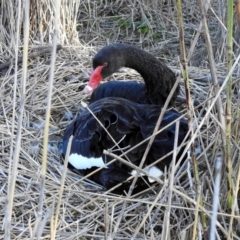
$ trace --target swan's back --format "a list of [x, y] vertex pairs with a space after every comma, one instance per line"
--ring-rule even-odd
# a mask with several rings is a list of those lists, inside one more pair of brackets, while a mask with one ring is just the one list
[[[153, 131], [162, 108], [157, 105], [149, 105], [139, 104], [120, 98], [105, 98], [88, 105], [91, 111], [99, 120], [112, 136], [116, 142], [121, 141], [119, 145], [121, 148], [132, 147], [139, 143], [151, 135]], [[115, 145], [104, 129], [87, 109], [82, 112], [80, 116], [69, 125], [66, 130], [63, 139], [63, 155], [65, 155], [68, 142], [71, 135], [73, 135], [71, 154], [77, 154], [89, 158], [99, 158], [103, 156], [103, 150], [113, 148]], [[175, 134], [175, 124], [173, 124], [156, 136], [148, 155], [145, 165], [149, 165], [156, 160], [162, 157], [173, 150]], [[146, 148], [148, 141], [143, 144], [129, 153], [127, 155], [131, 162], [138, 165], [141, 160]], [[163, 128], [173, 121], [182, 116], [179, 113], [173, 110], [169, 110], [164, 115], [160, 128]], [[188, 125], [186, 120], [182, 118], [180, 120], [180, 128], [178, 140], [178, 145], [180, 145], [187, 133], [188, 129]], [[163, 161], [156, 165], [164, 171], [164, 167], [169, 165], [172, 159], [172, 154]], [[115, 154], [120, 154], [120, 151], [115, 151]], [[128, 167], [125, 168], [129, 171]]]
[[149, 104], [151, 103], [147, 95], [145, 87], [145, 84], [136, 82], [130, 82], [132, 81], [127, 82], [119, 81], [111, 81], [102, 84], [95, 89], [92, 94], [90, 99], [90, 103], [92, 103], [106, 97], [114, 97], [123, 98], [136, 103], [145, 104]]

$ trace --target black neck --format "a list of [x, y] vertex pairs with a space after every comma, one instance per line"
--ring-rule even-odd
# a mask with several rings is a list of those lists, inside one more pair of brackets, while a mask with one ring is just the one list
[[[148, 53], [138, 48], [129, 46], [127, 45], [123, 45], [123, 50], [126, 55], [126, 59], [125, 66], [136, 70], [143, 78], [145, 82], [146, 86], [147, 94], [151, 102], [155, 104], [163, 104], [168, 96], [176, 80], [175, 74], [162, 62], [155, 57]], [[179, 87], [173, 97], [171, 103], [173, 103], [179, 91]]]

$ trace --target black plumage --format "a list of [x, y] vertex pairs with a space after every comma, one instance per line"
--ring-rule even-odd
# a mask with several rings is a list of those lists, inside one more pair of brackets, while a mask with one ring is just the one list
[[90, 103], [92, 103], [106, 97], [117, 97], [126, 99], [132, 101], [136, 103], [145, 104], [152, 104], [147, 96], [145, 85], [146, 84], [135, 82], [110, 81], [102, 84], [96, 88], [93, 92], [90, 98]]
[[[161, 105], [164, 104], [176, 81], [176, 77], [169, 67], [152, 55], [136, 47], [125, 44], [117, 43], [102, 48], [93, 58], [93, 67], [94, 71], [99, 67], [102, 68], [96, 74], [93, 72], [89, 82], [89, 86], [96, 91], [95, 92], [91, 99], [91, 102], [98, 100], [98, 95], [102, 95], [104, 97], [120, 97], [138, 102], [140, 94], [142, 98], [139, 103], [148, 103]], [[109, 76], [121, 68], [122, 67], [128, 67], [134, 69], [143, 77], [145, 84], [137, 86], [136, 83], [131, 84], [126, 82], [111, 84], [111, 82], [103, 84], [105, 86], [96, 87], [101, 80]], [[178, 86], [171, 100], [169, 105], [173, 105], [179, 93], [180, 87]], [[122, 85], [121, 91], [117, 89]], [[102, 91], [104, 93], [95, 93]], [[123, 86], [128, 83], [128, 86]], [[112, 88], [112, 90], [108, 89]]]
[[[116, 142], [123, 140], [118, 144], [122, 149], [130, 145], [132, 147], [144, 140], [152, 134], [161, 111], [162, 107], [158, 105], [148, 104], [139, 104], [120, 98], [104, 98], [89, 105], [90, 109], [112, 136]], [[103, 156], [103, 150], [113, 148], [117, 151], [113, 152], [118, 155], [122, 153], [116, 148], [114, 143], [103, 128], [86, 108], [77, 119], [75, 119], [67, 128], [64, 134], [62, 147], [63, 157], [65, 157], [68, 142], [71, 135], [73, 135], [71, 154], [77, 154], [89, 158], [96, 158], [103, 157], [108, 163], [111, 159]], [[175, 129], [175, 124], [173, 124], [156, 136], [145, 162], [144, 167], [149, 165], [172, 151], [174, 147]], [[124, 165], [120, 166], [115, 163], [102, 170], [96, 175], [90, 178], [107, 188], [109, 188], [129, 177], [132, 170], [130, 167]], [[139, 165], [145, 151], [148, 141], [127, 154], [127, 156], [134, 165]], [[182, 116], [176, 110], [168, 110], [164, 115], [160, 128], [161, 129]], [[178, 139], [178, 146], [182, 143], [188, 131], [188, 124], [186, 119], [180, 118], [180, 123]], [[164, 171], [165, 166], [168, 167], [172, 160], [172, 154], [155, 165], [161, 170]], [[81, 172], [85, 175], [94, 169], [83, 169]]]
[[[176, 76], [165, 64], [150, 54], [138, 48], [129, 45], [117, 43], [103, 48], [97, 53], [93, 59], [93, 72], [88, 84], [84, 90], [87, 94], [93, 91], [90, 101], [90, 109], [108, 131], [121, 148], [125, 148], [133, 147], [147, 138], [150, 137], [153, 132], [160, 113], [162, 109], [161, 105], [164, 104], [176, 81]], [[71, 135], [74, 135], [69, 161], [69, 163], [74, 165], [83, 175], [87, 175], [97, 168], [112, 160], [109, 156], [103, 156], [103, 149], [114, 149], [114, 153], [119, 156], [122, 152], [116, 146], [114, 142], [104, 129], [88, 110], [84, 110], [79, 117], [68, 126], [64, 134], [62, 148], [63, 157], [65, 157], [68, 142]], [[172, 160], [172, 154], [166, 157], [154, 167], [146, 167], [173, 150], [175, 135], [175, 123], [156, 136], [143, 166], [149, 174], [155, 172], [154, 174], [159, 177]], [[126, 181], [133, 173], [131, 168], [124, 164], [120, 164], [116, 161], [94, 174], [89, 178], [108, 189], [125, 180], [125, 182], [118, 191], [127, 190], [131, 182]], [[128, 67], [136, 70], [143, 78], [146, 83], [112, 81], [101, 85], [97, 87], [101, 80], [109, 76], [122, 67]], [[145, 151], [148, 141], [146, 141], [140, 146], [127, 153], [126, 159], [128, 159], [138, 167]], [[182, 116], [177, 111], [169, 110], [164, 115], [160, 128], [161, 129]], [[181, 118], [178, 139], [178, 145], [180, 145], [188, 132], [188, 125], [186, 120]], [[137, 187], [140, 190], [147, 187], [144, 181], [138, 178]], [[173, 105], [179, 92], [179, 86], [178, 86], [171, 100], [169, 105]], [[151, 181], [146, 176], [146, 180]], [[182, 150], [178, 152], [181, 154]]]

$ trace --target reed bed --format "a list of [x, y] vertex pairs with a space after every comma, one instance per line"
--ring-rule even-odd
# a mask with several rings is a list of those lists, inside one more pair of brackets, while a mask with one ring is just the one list
[[[216, 217], [215, 239], [240, 239], [239, 195], [238, 190], [240, 172], [239, 145], [240, 138], [239, 123], [239, 72], [238, 27], [236, 19], [234, 26], [234, 37], [233, 68], [227, 69], [226, 46], [227, 35], [226, 24], [226, 2], [219, 1], [207, 8], [207, 23], [212, 44], [213, 62], [219, 86], [217, 90], [210, 71], [208, 55], [198, 1], [183, 1], [182, 8], [184, 36], [191, 98], [201, 104], [191, 109], [195, 146], [198, 150], [196, 157], [199, 179], [196, 187], [192, 162], [187, 160], [184, 168], [177, 168], [174, 176], [168, 175], [161, 179], [163, 184], [157, 184], [153, 189], [140, 194], [126, 197], [107, 192], [102, 187], [72, 171], [67, 170], [64, 183], [62, 179], [65, 169], [58, 148], [64, 129], [82, 110], [81, 101], [88, 102], [89, 96], [83, 95], [82, 90], [89, 78], [92, 69], [91, 62], [93, 56], [99, 49], [109, 43], [118, 42], [133, 44], [151, 53], [163, 61], [178, 74], [182, 76], [177, 11], [173, 1], [95, 1], [59, 1], [46, 0], [42, 1], [30, 1], [29, 10], [29, 23], [26, 19], [26, 10], [27, 2], [0, 2], [0, 20], [2, 25], [0, 29], [0, 98], [1, 102], [0, 115], [0, 239], [132, 239], [209, 239], [209, 232], [212, 216]], [[231, 127], [231, 153], [234, 206], [231, 213], [227, 201], [228, 191], [226, 166], [224, 160], [222, 133], [222, 125], [219, 119], [219, 110], [216, 103], [220, 96], [224, 110], [226, 103], [226, 84], [230, 73], [232, 73]], [[123, 68], [112, 76], [111, 79], [143, 81], [134, 70]], [[188, 104], [181, 104], [174, 107], [183, 114], [187, 113]], [[180, 81], [181, 88], [180, 97], [185, 98], [185, 86], [183, 77]], [[220, 184], [219, 194], [214, 197], [215, 177]], [[9, 194], [14, 174], [14, 196]], [[46, 149], [44, 145], [46, 123], [48, 129]], [[50, 118], [46, 121], [47, 105], [50, 107]], [[201, 221], [200, 214], [206, 217], [206, 227]], [[7, 218], [12, 201], [10, 225]], [[213, 208], [213, 196], [217, 201], [217, 207]], [[57, 49], [55, 59], [52, 50], [55, 45]], [[47, 161], [46, 171], [43, 164], [44, 155]], [[60, 3], [59, 10], [55, 10], [56, 4]], [[50, 89], [51, 75], [53, 83]], [[123, 204], [126, 210], [122, 214]], [[15, 153], [19, 146], [19, 154]], [[28, 60], [24, 61], [26, 55]]]

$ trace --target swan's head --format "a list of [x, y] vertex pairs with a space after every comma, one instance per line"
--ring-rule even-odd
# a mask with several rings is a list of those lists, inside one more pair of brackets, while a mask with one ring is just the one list
[[103, 48], [97, 53], [93, 59], [93, 70], [89, 81], [87, 87], [86, 85], [83, 91], [86, 93], [91, 93], [99, 84], [103, 79], [111, 75], [125, 65], [125, 60], [124, 55], [120, 47], [119, 49], [119, 45], [115, 44], [117, 45], [111, 45]]

